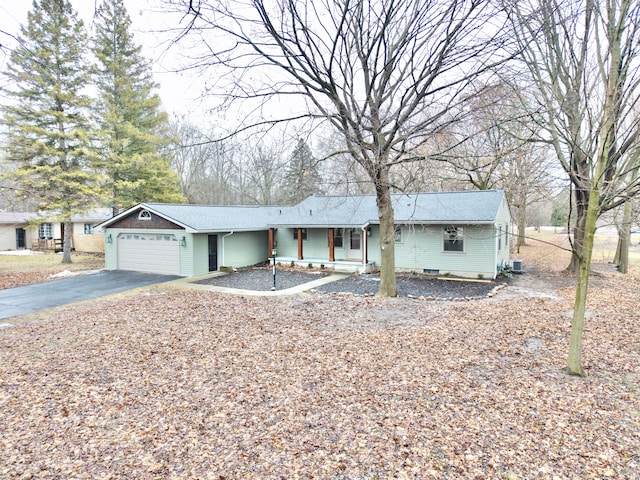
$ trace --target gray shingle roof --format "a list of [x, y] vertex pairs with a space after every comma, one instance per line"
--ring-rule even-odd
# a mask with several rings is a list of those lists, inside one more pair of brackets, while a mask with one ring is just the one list
[[0, 223], [5, 224], [18, 224], [27, 223], [31, 220], [37, 217], [37, 214], [30, 212], [0, 212]]
[[[149, 203], [136, 206], [121, 215], [143, 208], [152, 211], [192, 232], [254, 231], [267, 229], [271, 227], [350, 227], [379, 223], [375, 195], [357, 195], [355, 196], [312, 196], [293, 206], [219, 206]], [[433, 193], [405, 194], [393, 195], [395, 223], [436, 224], [485, 224], [494, 222], [504, 195], [501, 190]], [[111, 222], [109, 219], [103, 226], [108, 227]]]
[[268, 228], [269, 220], [273, 210], [281, 207], [249, 206], [219, 206], [147, 203], [140, 206], [158, 214], [190, 230], [198, 232], [241, 231], [247, 231], [264, 230]]
[[[492, 190], [488, 191], [473, 191], [392, 195], [395, 223], [435, 224], [473, 224], [492, 223], [495, 219], [504, 196], [503, 191]], [[343, 227], [379, 223], [376, 201], [375, 195], [364, 195], [360, 196], [313, 196], [292, 207], [282, 207], [282, 213], [274, 218], [271, 226], [302, 226], [317, 227], [328, 226]]]
[[[22, 213], [18, 212], [0, 212], [0, 223], [26, 223], [30, 221], [50, 221], [49, 218], [56, 218], [57, 212], [42, 212], [38, 213], [34, 212], [26, 212]], [[111, 209], [107, 208], [95, 208], [83, 214], [72, 215], [72, 222], [82, 222], [84, 221], [94, 223], [103, 221], [108, 219], [112, 216]]]
[[113, 213], [111, 208], [96, 208], [88, 211], [82, 214], [77, 214], [72, 217], [72, 221], [77, 222], [82, 222], [84, 221], [89, 222], [93, 222], [104, 221], [112, 217]]

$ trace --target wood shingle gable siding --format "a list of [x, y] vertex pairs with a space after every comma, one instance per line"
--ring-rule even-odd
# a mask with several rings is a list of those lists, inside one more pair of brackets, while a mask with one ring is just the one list
[[148, 219], [140, 219], [139, 216], [140, 210], [137, 210], [124, 217], [110, 225], [109, 228], [132, 229], [170, 229], [181, 230], [184, 228], [154, 213], [150, 212], [152, 218]]

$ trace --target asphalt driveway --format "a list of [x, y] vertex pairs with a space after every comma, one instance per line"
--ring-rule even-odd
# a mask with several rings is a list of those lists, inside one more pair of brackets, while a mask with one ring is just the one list
[[95, 273], [26, 286], [0, 290], [0, 319], [8, 318], [40, 310], [100, 297], [158, 283], [174, 280], [183, 277], [127, 271], [100, 271]]

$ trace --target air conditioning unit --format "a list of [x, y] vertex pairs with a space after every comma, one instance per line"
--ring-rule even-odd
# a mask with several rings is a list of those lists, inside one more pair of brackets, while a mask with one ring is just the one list
[[523, 266], [523, 261], [519, 259], [513, 259], [511, 262], [511, 271], [514, 273], [520, 273], [518, 274], [524, 273]]

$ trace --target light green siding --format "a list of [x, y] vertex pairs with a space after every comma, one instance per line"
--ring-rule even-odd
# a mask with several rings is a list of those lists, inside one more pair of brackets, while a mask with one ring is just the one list
[[[115, 243], [115, 239], [117, 236], [117, 232], [122, 231], [117, 229], [105, 229], [104, 236], [105, 234], [105, 270], [117, 270], [117, 248]], [[110, 234], [111, 236], [111, 244], [108, 240]]]
[[[303, 240], [303, 258], [316, 259], [328, 259], [329, 253], [328, 228], [307, 228], [307, 240]], [[293, 238], [294, 229], [290, 228], [281, 228], [276, 231], [277, 256], [297, 258], [298, 252], [298, 241]], [[353, 255], [349, 256], [349, 229], [343, 229], [343, 246], [334, 248], [335, 261], [352, 259]], [[363, 248], [363, 241], [361, 237], [361, 248]], [[359, 260], [361, 255], [357, 255]]]
[[[444, 252], [443, 226], [406, 225], [402, 227], [401, 241], [395, 244], [396, 269], [400, 270], [421, 272], [426, 269], [431, 270], [438, 270], [442, 273], [449, 273], [476, 277], [479, 273], [488, 278], [494, 278], [496, 267], [496, 238], [493, 226], [464, 226], [464, 252]], [[303, 243], [303, 258], [325, 259], [329, 257], [327, 234], [327, 229], [309, 229], [307, 239]], [[293, 239], [293, 229], [279, 229], [276, 236], [278, 256], [297, 258], [297, 241]], [[379, 238], [379, 225], [372, 225], [366, 240], [368, 261], [380, 265], [381, 256]], [[344, 235], [343, 248], [335, 248], [335, 257], [337, 261], [346, 259], [349, 246], [348, 234]], [[361, 238], [361, 248], [365, 248], [365, 239]]]
[[378, 267], [380, 264], [381, 253], [380, 250], [380, 229], [378, 225], [372, 225], [369, 227], [370, 233], [367, 238], [368, 250], [368, 261], [375, 263]]
[[204, 275], [209, 273], [208, 244], [208, 234], [193, 234], [189, 236], [188, 245], [192, 245], [192, 267], [193, 271], [191, 275], [195, 276]]
[[[326, 228], [322, 229], [318, 228], [307, 228], [307, 240], [303, 242], [303, 256], [306, 258], [328, 258], [329, 251], [328, 242], [328, 231]], [[293, 242], [293, 235], [291, 231], [291, 237]], [[297, 242], [296, 245], [296, 256], [297, 254]]]
[[[268, 236], [267, 232], [261, 231], [257, 232], [221, 232], [213, 235], [217, 235], [217, 255], [218, 269], [223, 266], [237, 268], [254, 265], [267, 260]], [[192, 234], [194, 247], [193, 256], [193, 275], [204, 275], [209, 273], [209, 263], [208, 238], [210, 234]]]
[[293, 229], [285, 228], [278, 228], [275, 233], [275, 239], [277, 254], [277, 256], [286, 257], [297, 257], [297, 240], [293, 240]]
[[[217, 233], [218, 251], [218, 266], [229, 266], [237, 268], [253, 265], [267, 260], [268, 236], [266, 231], [258, 232], [240, 232], [225, 236], [229, 233]], [[209, 273], [208, 241], [208, 234], [193, 234], [178, 230], [144, 229], [144, 234], [156, 234], [175, 235], [179, 241], [184, 237], [185, 245], [179, 247], [180, 263], [180, 276], [197, 276]], [[133, 229], [106, 229], [105, 236], [112, 235], [112, 243], [105, 242], [105, 269], [114, 270], [118, 268], [117, 238], [119, 233], [132, 233]]]
[[510, 247], [512, 239], [510, 235], [510, 230], [511, 226], [510, 221], [510, 214], [508, 205], [506, 199], [503, 198], [502, 202], [497, 215], [496, 216], [496, 227], [497, 233], [501, 234], [500, 241], [496, 242], [496, 265], [504, 265], [508, 263], [510, 256]]
[[218, 234], [218, 262], [219, 266], [225, 266], [237, 268], [253, 265], [267, 261], [268, 257], [268, 232], [264, 231], [256, 232], [237, 232], [227, 236], [223, 233]]
[[[307, 229], [307, 240], [303, 240], [303, 257], [308, 258], [328, 258], [328, 244], [327, 229]], [[297, 258], [298, 252], [298, 240], [293, 238], [294, 228], [278, 228], [275, 235], [277, 255], [279, 257], [290, 257]]]
[[448, 273], [467, 276], [474, 276], [481, 275], [492, 279], [495, 274], [495, 234], [493, 226], [462, 226], [464, 234], [464, 247], [462, 252], [449, 252], [444, 250], [444, 226], [440, 225], [432, 226], [416, 226], [410, 225], [402, 227], [402, 240], [395, 245], [396, 268], [402, 270], [411, 270], [419, 272], [426, 270], [436, 270], [443, 274]]

